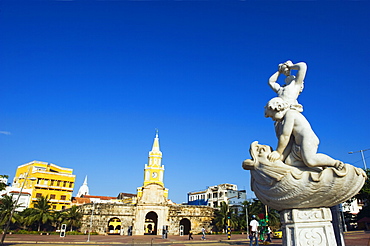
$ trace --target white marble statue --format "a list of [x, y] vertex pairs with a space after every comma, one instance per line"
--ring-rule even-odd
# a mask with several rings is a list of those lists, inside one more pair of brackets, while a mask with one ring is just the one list
[[315, 169], [304, 166], [299, 167], [287, 165], [281, 160], [270, 161], [269, 155], [272, 153], [272, 147], [265, 145], [261, 145], [256, 141], [250, 145], [250, 154], [253, 159], [246, 159], [243, 163], [243, 169], [251, 171], [251, 183], [252, 189], [258, 198], [265, 204], [275, 209], [280, 210], [299, 208], [307, 208], [330, 207], [343, 202], [349, 199], [359, 192], [365, 182], [366, 176], [365, 172], [361, 169], [345, 163], [340, 171], [336, 168]]
[[273, 162], [280, 159], [285, 162], [285, 164], [296, 166], [300, 166], [305, 165], [309, 167], [334, 167], [338, 169], [342, 169], [344, 165], [343, 162], [334, 159], [324, 154], [317, 153], [319, 143], [319, 139], [314, 132], [306, 118], [298, 111], [289, 107], [289, 104], [279, 97], [275, 97], [268, 102], [265, 108], [265, 117], [271, 117], [274, 122], [275, 120], [275, 129], [278, 140], [278, 144], [277, 149], [268, 156], [269, 160]]
[[[300, 94], [303, 90], [304, 86], [304, 79], [306, 74], [307, 68], [306, 63], [302, 62], [295, 64], [288, 60], [287, 62], [278, 65], [278, 71], [273, 74], [269, 79], [268, 83], [272, 90], [277, 93], [278, 97], [282, 98], [286, 102], [287, 102], [290, 108], [297, 110], [300, 112], [304, 111], [302, 105], [298, 103], [297, 99]], [[280, 85], [277, 81], [281, 74], [283, 74], [286, 76], [284, 85]], [[297, 70], [296, 76], [292, 75], [290, 70]]]
[[[278, 210], [310, 208], [329, 207], [342, 203], [358, 193], [365, 182], [366, 175], [363, 170], [321, 153], [317, 153], [319, 140], [308, 121], [302, 113], [303, 109], [297, 99], [303, 88], [303, 82], [308, 66], [303, 62], [293, 64], [291, 60], [279, 65], [278, 71], [269, 78], [269, 85], [279, 96], [270, 100], [265, 107], [265, 117], [270, 117], [274, 122], [276, 135], [278, 139], [278, 144], [276, 150], [266, 145], [261, 145], [256, 142], [251, 143], [250, 152], [252, 159], [248, 159], [243, 162], [243, 168], [251, 171], [251, 182], [252, 188], [258, 198], [265, 204]], [[280, 86], [276, 81], [280, 74], [286, 75], [286, 85]], [[294, 77], [290, 72], [294, 69], [299, 70]]]

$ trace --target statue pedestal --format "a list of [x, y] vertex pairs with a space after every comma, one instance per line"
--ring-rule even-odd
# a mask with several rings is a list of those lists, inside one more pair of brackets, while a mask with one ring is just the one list
[[283, 234], [283, 246], [335, 246], [337, 245], [332, 224], [332, 217], [331, 212], [329, 208], [310, 208], [308, 209], [295, 209], [283, 210], [281, 213], [281, 219]]

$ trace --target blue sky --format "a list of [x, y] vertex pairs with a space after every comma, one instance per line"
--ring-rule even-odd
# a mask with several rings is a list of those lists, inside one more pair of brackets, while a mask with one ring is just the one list
[[[298, 101], [304, 106], [304, 114], [320, 139], [319, 151], [362, 168], [361, 154], [347, 152], [369, 149], [369, 82], [365, 77], [370, 68], [370, 18], [369, 14], [370, 2], [319, 1], [201, 1], [0, 1], [0, 172], [13, 178], [17, 166], [35, 160], [50, 162], [65, 167], [73, 168], [76, 176], [75, 195], [87, 174], [91, 195], [115, 196], [120, 192], [134, 193], [143, 182], [143, 170], [158, 127], [165, 172], [165, 185], [169, 190], [169, 198], [178, 203], [185, 202], [189, 191], [199, 190], [221, 183], [232, 183], [248, 191], [248, 198], [252, 197], [249, 172], [241, 168], [242, 161], [249, 157], [249, 144], [255, 140], [276, 147], [277, 142], [271, 119], [264, 118], [263, 107], [275, 95], [267, 84], [267, 80], [277, 69], [277, 65], [289, 59], [294, 62], [305, 61], [308, 65], [305, 88]], [[370, 150], [364, 156], [370, 156]]]

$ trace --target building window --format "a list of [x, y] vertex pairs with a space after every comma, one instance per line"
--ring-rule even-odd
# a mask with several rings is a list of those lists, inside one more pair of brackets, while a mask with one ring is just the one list
[[213, 198], [217, 198], [217, 193], [213, 193]]
[[50, 182], [50, 186], [54, 186], [54, 180], [51, 180]]
[[36, 198], [41, 197], [43, 195], [40, 193], [36, 193]]
[[52, 208], [55, 209], [56, 209], [56, 205], [53, 205]]
[[66, 206], [62, 206], [62, 210], [66, 208]]
[[63, 187], [67, 187], [66, 186], [67, 181], [64, 181], [63, 183]]
[[64, 195], [62, 195], [61, 198], [61, 200], [66, 200], [66, 196]]
[[50, 197], [50, 199], [55, 199], [55, 194], [51, 194]]
[[57, 182], [57, 186], [60, 186], [60, 182], [62, 182], [58, 180]]
[[73, 186], [73, 182], [70, 182], [69, 187], [70, 188], [74, 187]]

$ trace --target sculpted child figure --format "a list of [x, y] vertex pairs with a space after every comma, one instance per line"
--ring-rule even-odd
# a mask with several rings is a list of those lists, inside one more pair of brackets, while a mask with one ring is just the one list
[[289, 165], [296, 166], [301, 166], [303, 164], [309, 167], [334, 167], [340, 170], [344, 167], [344, 163], [338, 160], [335, 160], [326, 154], [317, 153], [319, 142], [318, 138], [312, 129], [306, 118], [298, 111], [294, 109], [290, 109], [290, 104], [280, 97], [275, 97], [269, 101], [265, 107], [265, 117], [270, 117], [275, 123], [275, 129], [278, 140], [278, 144], [277, 149], [268, 155], [269, 161], [273, 162], [280, 159]]
[[[268, 83], [272, 90], [277, 93], [278, 97], [282, 98], [286, 102], [288, 103], [290, 108], [297, 110], [300, 112], [304, 111], [302, 105], [298, 103], [297, 99], [299, 95], [302, 91], [304, 87], [304, 79], [306, 74], [307, 68], [306, 63], [302, 62], [295, 64], [288, 60], [288, 61], [278, 66], [278, 71], [273, 74], [269, 79]], [[285, 80], [285, 84], [281, 86], [277, 81], [280, 74], [284, 74], [286, 76]], [[291, 75], [291, 70], [298, 70], [296, 76]]]

